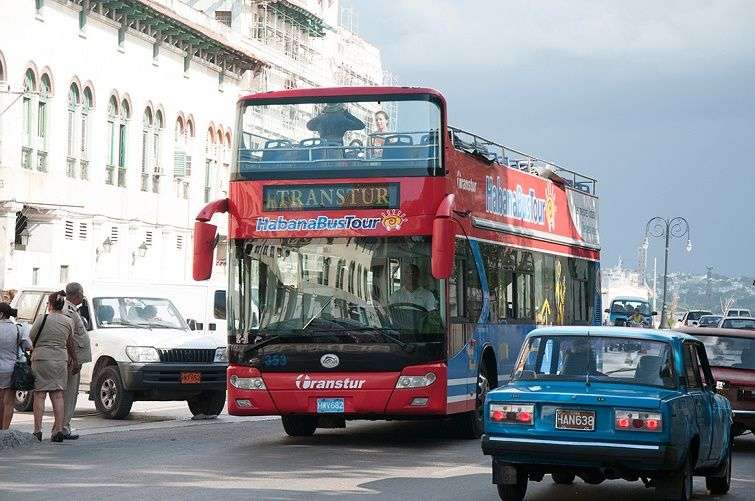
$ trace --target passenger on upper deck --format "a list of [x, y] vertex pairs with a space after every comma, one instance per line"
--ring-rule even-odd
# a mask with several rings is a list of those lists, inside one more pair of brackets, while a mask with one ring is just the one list
[[382, 157], [383, 149], [378, 147], [383, 145], [385, 141], [385, 135], [388, 131], [389, 119], [388, 115], [385, 111], [381, 110], [375, 113], [376, 135], [371, 137], [371, 146], [373, 147], [372, 154], [373, 157]]
[[307, 129], [313, 131], [318, 132], [320, 137], [331, 145], [343, 145], [344, 134], [348, 131], [353, 130], [361, 130], [365, 128], [365, 123], [349, 112], [342, 103], [331, 103], [326, 105], [322, 111], [316, 116], [307, 122]]
[[437, 309], [437, 302], [432, 292], [422, 287], [419, 283], [420, 271], [418, 265], [412, 264], [407, 267], [406, 280], [402, 280], [403, 283], [402, 287], [391, 295], [389, 300], [391, 304], [411, 304], [419, 306], [428, 311], [432, 311]]

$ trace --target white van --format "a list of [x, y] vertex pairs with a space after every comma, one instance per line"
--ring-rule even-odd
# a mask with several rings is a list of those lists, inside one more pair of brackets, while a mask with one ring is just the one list
[[[80, 310], [82, 317], [87, 320], [92, 351], [92, 362], [84, 364], [81, 371], [80, 391], [88, 393], [99, 411], [107, 418], [120, 419], [128, 415], [134, 400], [186, 400], [193, 415], [218, 415], [224, 407], [226, 395], [226, 371], [227, 365], [225, 332], [192, 331], [170, 298], [153, 293], [149, 285], [141, 286], [142, 293], [137, 294], [129, 287], [88, 286], [84, 284], [86, 298]], [[36, 288], [19, 289], [14, 301], [19, 322], [32, 324], [36, 318], [46, 312], [48, 294], [58, 289]], [[31, 410], [31, 398], [27, 392], [17, 392], [16, 406], [17, 410]]]

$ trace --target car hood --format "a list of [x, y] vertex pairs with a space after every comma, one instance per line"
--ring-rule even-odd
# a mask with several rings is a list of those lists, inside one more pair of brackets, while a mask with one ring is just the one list
[[119, 328], [98, 331], [94, 336], [106, 336], [113, 340], [117, 340], [127, 346], [149, 346], [159, 349], [213, 349], [226, 346], [226, 337], [219, 333], [210, 334], [179, 329], [120, 328]]
[[565, 404], [575, 404], [595, 406], [627, 406], [651, 409], [659, 408], [660, 401], [669, 399], [679, 395], [676, 390], [655, 387], [608, 383], [592, 383], [588, 385], [584, 382], [570, 381], [549, 382], [537, 381], [517, 381], [489, 393], [491, 400], [498, 400], [542, 403]]
[[718, 367], [711, 367], [715, 379], [719, 381], [726, 381], [733, 385], [742, 386], [755, 386], [755, 370]]

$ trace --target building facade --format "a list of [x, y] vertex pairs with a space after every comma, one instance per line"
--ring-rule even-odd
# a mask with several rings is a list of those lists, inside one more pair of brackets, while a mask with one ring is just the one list
[[[354, 34], [337, 27], [338, 2], [211, 2], [215, 9], [176, 0], [17, 0], [3, 7], [0, 28], [0, 291], [31, 285], [57, 285], [74, 279], [83, 282], [101, 279], [118, 281], [178, 283], [191, 281], [192, 228], [195, 215], [207, 201], [225, 196], [235, 133], [235, 103], [239, 95], [255, 91], [308, 86], [338, 85], [345, 67], [368, 83], [379, 84], [383, 80], [379, 52]], [[221, 240], [215, 277], [224, 277], [224, 253]], [[274, 29], [270, 37], [257, 37], [261, 21], [266, 34], [271, 22]], [[275, 12], [268, 20], [258, 17], [264, 10]], [[277, 32], [293, 34], [278, 44]]]

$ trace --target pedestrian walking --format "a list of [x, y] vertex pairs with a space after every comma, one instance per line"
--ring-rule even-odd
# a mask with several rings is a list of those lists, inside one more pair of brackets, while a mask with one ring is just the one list
[[49, 392], [53, 408], [54, 422], [51, 434], [51, 442], [62, 442], [64, 434], [62, 430], [64, 415], [64, 402], [63, 393], [67, 385], [68, 375], [79, 367], [73, 341], [74, 321], [62, 311], [66, 304], [64, 290], [50, 294], [48, 301], [48, 314], [38, 318], [32, 327], [30, 337], [33, 343], [32, 362], [32, 370], [35, 380], [33, 411], [34, 411], [34, 436], [41, 441], [42, 435], [41, 430], [46, 396]]
[[21, 330], [12, 318], [17, 317], [17, 311], [5, 303], [0, 303], [0, 404], [3, 404], [0, 408], [0, 429], [8, 430], [14, 413], [15, 391], [11, 384], [13, 372], [19, 356], [25, 356], [23, 352], [31, 349], [32, 345], [27, 333]]
[[90, 341], [85, 324], [80, 313], [85, 304], [83, 287], [79, 283], [73, 282], [66, 285], [66, 300], [63, 312], [74, 322], [73, 343], [78, 363], [77, 367], [72, 367], [69, 373], [66, 387], [64, 391], [64, 405], [63, 438], [69, 440], [79, 439], [79, 435], [71, 432], [71, 420], [74, 414], [79, 392], [81, 364], [92, 361]]

